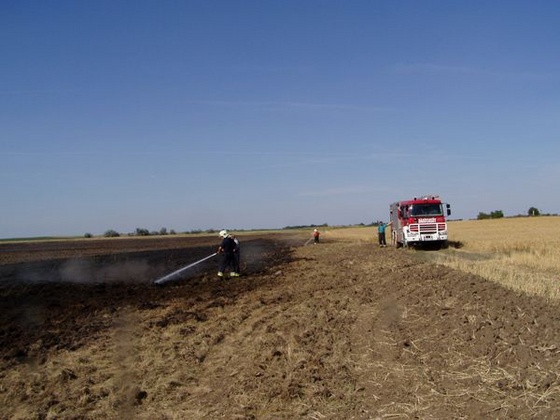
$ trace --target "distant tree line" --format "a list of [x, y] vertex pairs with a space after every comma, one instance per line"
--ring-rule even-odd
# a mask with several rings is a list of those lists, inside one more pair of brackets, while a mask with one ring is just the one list
[[[488, 214], [489, 213], [480, 212], [477, 217], [477, 220], [503, 218], [504, 214], [502, 210], [496, 210]], [[526, 215], [521, 214], [513, 217], [523, 217], [527, 216], [531, 217], [544, 216], [555, 216], [558, 214], [543, 214], [538, 208], [534, 207], [530, 207], [528, 210]]]
[[317, 228], [321, 227], [322, 228], [330, 226], [326, 223], [324, 223], [320, 225], [310, 224], [312, 225], [303, 225], [291, 226], [287, 226], [283, 228], [284, 230], [295, 229], [304, 229]]
[[[157, 236], [174, 235], [176, 234], [175, 230], [163, 227], [158, 231], [150, 231], [144, 228], [137, 228], [135, 232], [126, 234], [125, 236]], [[496, 210], [489, 213], [479, 212], [476, 220], [493, 219], [505, 218], [503, 210]], [[312, 229], [329, 227], [328, 223], [317, 224], [287, 226], [281, 229], [287, 230], [294, 229]], [[543, 214], [537, 207], [530, 207], [527, 212], [526, 216], [534, 217], [539, 216], [556, 216], [559, 214]], [[184, 233], [197, 234], [201, 233], [212, 234], [219, 231], [215, 229], [208, 229], [204, 230], [198, 229], [194, 229]], [[110, 229], [103, 233], [103, 237], [118, 237], [122, 236], [120, 233], [112, 229]], [[378, 221], [367, 224], [361, 223], [356, 226], [376, 226], [382, 222]], [[94, 235], [87, 233], [83, 236], [86, 238], [93, 238]], [[526, 215], [518, 215], [517, 217], [522, 217]], [[242, 231], [245, 229], [237, 230], [238, 231]]]
[[[178, 233], [172, 229], [168, 230], [168, 229], [164, 227], [157, 231], [153, 230], [151, 231], [147, 229], [143, 228], [138, 228], [133, 232], [124, 234], [112, 229], [105, 231], [102, 236], [109, 238], [125, 236], [129, 237], [136, 236], [156, 236], [175, 235]], [[219, 231], [215, 229], [208, 229], [204, 230], [200, 229], [195, 229], [183, 232], [186, 234], [198, 234], [202, 233], [209, 234], [217, 233]], [[90, 233], [85, 233], [83, 238], [92, 238], [95, 236]], [[243, 231], [242, 229], [235, 231]]]
[[[143, 228], [138, 228], [133, 232], [124, 234], [112, 229], [105, 231], [102, 236], [109, 238], [125, 236], [129, 237], [138, 236], [156, 236], [175, 235], [178, 233], [172, 229], [168, 230], [168, 229], [164, 227], [157, 231], [153, 230], [153, 231]], [[208, 229], [204, 230], [200, 229], [193, 229], [193, 230], [182, 232], [188, 234], [199, 234], [203, 233], [208, 234], [213, 234], [218, 232], [220, 230], [212, 229]], [[92, 238], [95, 236], [90, 233], [85, 233], [84, 236], [86, 238]], [[238, 232], [244, 231], [244, 229], [233, 229]]]
[[172, 235], [176, 234], [174, 230], [172, 230], [168, 231], [167, 228], [163, 227], [158, 231], [149, 231], [148, 229], [142, 228], [137, 228], [134, 234], [128, 235], [131, 236], [157, 236]]
[[[155, 236], [171, 235], [175, 235], [176, 233], [174, 229], [169, 230], [164, 227], [157, 231], [150, 231], [144, 228], [138, 228], [132, 233], [125, 234], [124, 236]], [[123, 236], [120, 233], [113, 229], [108, 229], [110, 230], [105, 231], [102, 236], [107, 238], [111, 238]], [[93, 238], [93, 236], [90, 232], [83, 235], [86, 238]]]
[[496, 210], [489, 213], [479, 212], [478, 217], [477, 215], [477, 220], [492, 219], [496, 219], [505, 217], [504, 216], [504, 214], [502, 210]]

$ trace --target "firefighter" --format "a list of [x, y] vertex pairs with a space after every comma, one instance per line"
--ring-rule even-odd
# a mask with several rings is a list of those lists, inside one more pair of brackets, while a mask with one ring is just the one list
[[235, 271], [235, 261], [234, 250], [236, 245], [233, 239], [226, 229], [219, 232], [219, 236], [222, 240], [217, 252], [221, 254], [221, 258], [219, 266], [218, 277], [224, 277], [224, 273], [227, 267], [230, 269], [230, 277], [236, 277], [240, 275]]
[[381, 221], [378, 225], [378, 238], [379, 246], [381, 247], [385, 247], [387, 246], [385, 233], [387, 226], [391, 225], [393, 223], [391, 222], [390, 222], [386, 224], [385, 223]]
[[318, 230], [319, 229], [315, 229], [313, 233], [314, 242], [315, 244], [319, 243], [320, 233]]

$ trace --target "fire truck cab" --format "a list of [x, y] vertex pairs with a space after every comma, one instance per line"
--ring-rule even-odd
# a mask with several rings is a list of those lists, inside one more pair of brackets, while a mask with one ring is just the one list
[[392, 223], [391, 236], [392, 242], [397, 248], [430, 244], [439, 248], [447, 247], [448, 233], [446, 219], [451, 213], [450, 205], [443, 203], [438, 196], [431, 195], [429, 196], [415, 197], [410, 200], [399, 201], [390, 205], [390, 219]]

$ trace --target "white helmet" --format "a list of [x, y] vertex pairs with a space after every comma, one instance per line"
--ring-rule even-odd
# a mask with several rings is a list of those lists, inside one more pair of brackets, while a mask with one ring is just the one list
[[227, 230], [222, 230], [219, 232], [219, 236], [223, 238], [225, 238], [229, 235], [228, 234]]

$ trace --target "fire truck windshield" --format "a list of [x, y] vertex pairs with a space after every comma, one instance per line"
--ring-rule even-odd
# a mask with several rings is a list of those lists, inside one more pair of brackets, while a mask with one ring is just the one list
[[414, 217], [425, 216], [439, 216], [443, 215], [441, 204], [416, 204], [411, 206], [410, 211], [410, 216]]

